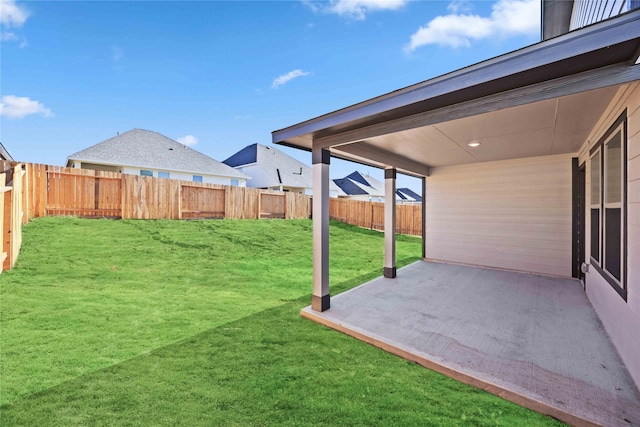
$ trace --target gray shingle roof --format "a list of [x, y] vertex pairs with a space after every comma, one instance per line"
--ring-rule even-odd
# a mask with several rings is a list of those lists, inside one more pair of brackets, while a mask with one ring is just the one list
[[250, 177], [239, 171], [161, 134], [156, 132], [140, 129], [133, 129], [70, 155], [67, 159], [85, 162], [135, 167], [202, 174], [217, 175], [226, 177], [246, 179]]
[[269, 175], [273, 180], [273, 185], [280, 185], [294, 187], [312, 188], [312, 169], [308, 166], [274, 147], [268, 147], [257, 143], [256, 161]]
[[[286, 187], [312, 188], [313, 184], [312, 177], [312, 168], [274, 147], [267, 146], [260, 144], [253, 144], [246, 147], [230, 157], [223, 162], [239, 167], [254, 163], [260, 166], [271, 179], [269, 187], [282, 185]], [[338, 191], [338, 188], [332, 181], [329, 188], [334, 191]]]
[[256, 163], [257, 151], [257, 144], [254, 144], [247, 146], [222, 162], [232, 167], [237, 167], [246, 165]]
[[420, 202], [422, 201], [422, 197], [418, 194], [412, 190], [408, 188], [399, 188], [396, 190], [396, 194], [402, 198], [404, 200], [406, 200], [410, 198], [416, 201], [416, 202]]
[[357, 185], [350, 179], [347, 177], [339, 179], [334, 179], [333, 182], [347, 195], [365, 195], [369, 194], [369, 193]]

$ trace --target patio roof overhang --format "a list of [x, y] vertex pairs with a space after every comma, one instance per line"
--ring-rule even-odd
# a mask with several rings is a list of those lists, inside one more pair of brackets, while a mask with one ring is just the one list
[[[622, 85], [640, 79], [640, 65], [636, 64], [640, 51], [640, 9], [453, 72], [345, 108], [274, 132], [271, 137], [274, 143], [307, 150], [322, 148], [330, 150], [331, 156], [378, 167], [395, 168], [400, 172], [419, 177], [428, 176], [431, 167], [536, 156], [577, 152], [595, 123]], [[469, 148], [468, 142], [481, 142], [479, 149]]]

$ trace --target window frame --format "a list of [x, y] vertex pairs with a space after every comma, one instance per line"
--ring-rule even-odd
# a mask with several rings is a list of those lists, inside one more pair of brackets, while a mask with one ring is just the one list
[[162, 171], [158, 171], [158, 176], [156, 177], [166, 179], [171, 179], [170, 174], [170, 172]]
[[[593, 266], [623, 299], [627, 302], [627, 262], [628, 246], [627, 237], [628, 223], [627, 179], [628, 169], [627, 154], [628, 150], [627, 115], [626, 108], [593, 147], [589, 150], [590, 171], [597, 166], [599, 173], [600, 184], [599, 193], [599, 203], [595, 204], [590, 200], [590, 214], [595, 208], [599, 209], [598, 240], [598, 259], [594, 258], [590, 247], [590, 259]], [[607, 224], [607, 210], [616, 209], [606, 206], [618, 204], [616, 202], [607, 202], [606, 198], [608, 194], [606, 190], [609, 183], [606, 176], [608, 172], [607, 145], [614, 140], [618, 133], [620, 133], [620, 157], [621, 163], [620, 202], [620, 279], [616, 278], [607, 268], [606, 232]], [[599, 163], [594, 165], [593, 158], [599, 154]], [[592, 183], [592, 177], [590, 172], [590, 191]], [[593, 231], [590, 238], [593, 239]], [[589, 215], [590, 221], [593, 216]]]
[[202, 183], [203, 181], [203, 176], [201, 175], [192, 175], [192, 182]]
[[[595, 150], [590, 153], [589, 162], [590, 160], [589, 186], [590, 190], [590, 225], [591, 235], [590, 256], [592, 260], [599, 264], [602, 260], [601, 246], [602, 210], [602, 201], [601, 197], [602, 183], [602, 155], [601, 150]], [[597, 210], [598, 214], [597, 237], [596, 249], [597, 253], [595, 258], [593, 252], [594, 248], [593, 229], [594, 210]], [[598, 185], [597, 194], [598, 198], [595, 204], [593, 199], [594, 189], [594, 175], [598, 180]], [[594, 160], [597, 155], [598, 157], [597, 164], [594, 164]], [[594, 173], [594, 168], [597, 171]]]
[[150, 177], [154, 177], [153, 172], [152, 170], [147, 170], [141, 169], [140, 172], [140, 176]]

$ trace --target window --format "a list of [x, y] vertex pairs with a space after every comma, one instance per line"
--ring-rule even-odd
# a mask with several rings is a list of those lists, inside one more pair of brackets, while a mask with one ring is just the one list
[[158, 172], [158, 178], [165, 178], [169, 179], [170, 177], [170, 173], [168, 172], [160, 172], [162, 171]]
[[593, 265], [622, 297], [626, 300], [627, 293], [626, 284], [626, 189], [627, 164], [626, 159], [626, 136], [626, 110], [591, 150], [590, 165], [591, 201], [591, 256]]
[[201, 182], [199, 183], [203, 182], [203, 177], [199, 175], [193, 175], [193, 182]]
[[153, 176], [153, 172], [149, 170], [140, 170], [140, 176], [148, 176], [152, 177]]
[[231, 179], [230, 182], [231, 186], [238, 186], [239, 184], [238, 179]]

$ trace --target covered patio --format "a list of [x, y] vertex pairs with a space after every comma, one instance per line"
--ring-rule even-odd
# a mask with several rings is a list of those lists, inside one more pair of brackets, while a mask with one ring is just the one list
[[[640, 382], [640, 272], [637, 263], [640, 246], [640, 13], [640, 8], [557, 37], [273, 132], [274, 143], [311, 151], [313, 167], [313, 291], [311, 305], [302, 315], [517, 403], [575, 425], [640, 425], [640, 403], [637, 387]], [[385, 193], [383, 278], [333, 297], [329, 288], [329, 176], [331, 156], [384, 169]], [[422, 178], [423, 250], [421, 262], [396, 272], [395, 237], [395, 192], [397, 172]], [[617, 278], [602, 270], [602, 253], [608, 253]], [[605, 224], [599, 212], [607, 212], [611, 221]], [[605, 145], [610, 156], [601, 161]]]
[[640, 395], [587, 298], [579, 281], [575, 280], [509, 271], [449, 264], [419, 261], [398, 271], [396, 279], [380, 278], [333, 297], [330, 311], [319, 312], [307, 307], [301, 311], [303, 316], [444, 374], [524, 406], [574, 425], [640, 426]]

